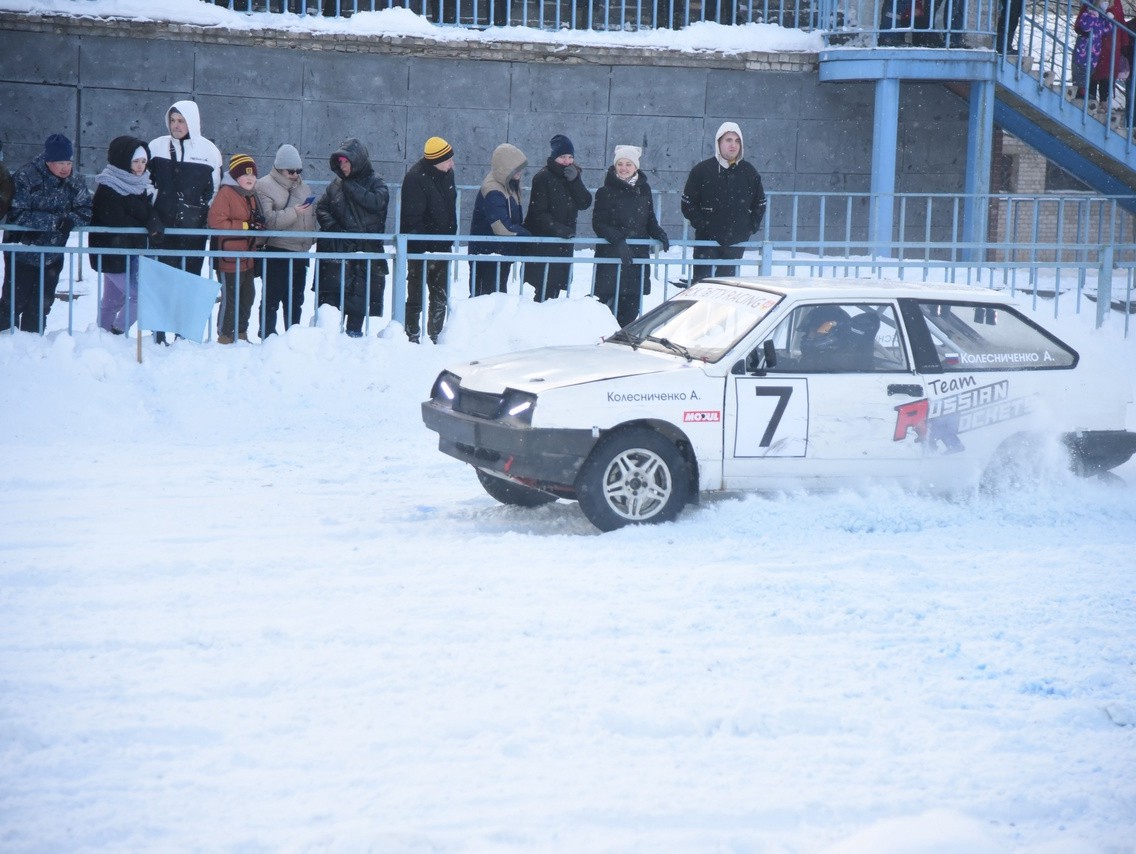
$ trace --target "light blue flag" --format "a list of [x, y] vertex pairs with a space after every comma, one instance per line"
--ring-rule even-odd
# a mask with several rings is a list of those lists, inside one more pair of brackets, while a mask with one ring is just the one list
[[138, 320], [140, 328], [155, 331], [175, 332], [185, 338], [200, 342], [204, 340], [207, 325], [220, 288], [220, 283], [142, 256], [139, 260], [138, 299]]

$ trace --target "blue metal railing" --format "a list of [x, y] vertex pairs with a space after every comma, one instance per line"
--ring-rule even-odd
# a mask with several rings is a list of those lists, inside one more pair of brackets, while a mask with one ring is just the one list
[[[1099, 318], [1110, 309], [1122, 310], [1125, 335], [1136, 303], [1136, 243], [1129, 218], [1119, 216], [1116, 200], [1087, 197], [1065, 199], [1000, 196], [981, 200], [1001, 211], [999, 239], [976, 244], [930, 239], [928, 210], [945, 198], [898, 199], [897, 237], [883, 256], [864, 238], [853, 238], [852, 199], [845, 199], [838, 230], [829, 227], [834, 207], [821, 198], [816, 218], [794, 224], [790, 238], [771, 239], [767, 229], [744, 246], [746, 255], [738, 262], [739, 275], [801, 275], [953, 282], [1029, 294], [1035, 304], [1052, 299], [1054, 312], [1076, 311], [1095, 299]], [[532, 245], [566, 243], [554, 238], [478, 238], [479, 242], [500, 243], [502, 256], [470, 256], [466, 246], [469, 235], [457, 235], [451, 252], [425, 255], [406, 252], [406, 240], [436, 239], [436, 235], [391, 234], [362, 236], [383, 240], [388, 248], [382, 253], [174, 250], [144, 250], [150, 256], [252, 257], [261, 278], [268, 259], [310, 259], [307, 283], [318, 282], [320, 263], [350, 260], [384, 259], [390, 268], [383, 296], [384, 316], [405, 322], [407, 265], [428, 260], [447, 261], [447, 295], [467, 295], [469, 260], [513, 261], [513, 272], [505, 288], [511, 293], [522, 294], [525, 264], [559, 263], [561, 259], [532, 254]], [[666, 255], [655, 254], [635, 263], [649, 267], [655, 286], [652, 302], [675, 294], [680, 281], [690, 276], [694, 248], [701, 244], [684, 234]], [[65, 255], [59, 297], [68, 303], [67, 332], [73, 332], [74, 305], [83, 270], [94, 256], [140, 254], [135, 250], [85, 248], [82, 229], [69, 246], [47, 250]], [[593, 238], [572, 239], [570, 296], [579, 297], [592, 293], [595, 267], [619, 263], [617, 259], [595, 258], [594, 249], [604, 241]], [[41, 256], [46, 248], [12, 243], [3, 245], [6, 253]], [[57, 295], [45, 291], [41, 269], [37, 299], [41, 310]], [[261, 232], [261, 236], [318, 237], [321, 233]], [[96, 299], [101, 299], [100, 262], [95, 258]], [[338, 305], [344, 305], [346, 283], [341, 268]], [[800, 196], [780, 199], [799, 214]], [[12, 264], [6, 260], [5, 292], [12, 287]], [[381, 284], [368, 280], [364, 305], [371, 306], [372, 288]], [[0, 325], [11, 326], [15, 310], [10, 304]], [[219, 231], [169, 231], [173, 233], [218, 236]], [[950, 208], [956, 218], [963, 202], [955, 197]], [[102, 229], [108, 233], [143, 233], [139, 230]], [[920, 207], [922, 226], [911, 215]], [[264, 329], [264, 302], [259, 311]], [[429, 304], [424, 288], [421, 305]]]
[[361, 13], [399, 7], [406, 8], [438, 25], [476, 28], [518, 26], [545, 29], [635, 30], [661, 28], [680, 28], [703, 20], [725, 24], [772, 23], [785, 27], [810, 30], [817, 29], [818, 11], [811, 0], [215, 0], [215, 5], [246, 13], [263, 12], [345, 18]]

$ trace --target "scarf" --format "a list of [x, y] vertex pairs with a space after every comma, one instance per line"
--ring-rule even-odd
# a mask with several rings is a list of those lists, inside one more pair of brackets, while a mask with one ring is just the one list
[[156, 191], [151, 183], [148, 171], [140, 176], [126, 170], [108, 164], [96, 179], [97, 183], [107, 187], [120, 195], [127, 196], [142, 194], [149, 194], [153, 195]]

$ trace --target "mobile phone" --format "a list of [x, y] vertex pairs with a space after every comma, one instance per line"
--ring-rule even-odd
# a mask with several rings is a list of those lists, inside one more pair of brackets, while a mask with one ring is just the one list
[[316, 199], [316, 195], [310, 195], [304, 200], [303, 205], [306, 206], [311, 205]]

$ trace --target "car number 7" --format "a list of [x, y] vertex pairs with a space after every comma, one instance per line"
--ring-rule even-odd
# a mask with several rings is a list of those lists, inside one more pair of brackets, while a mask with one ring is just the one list
[[775, 434], [787, 407], [793, 391], [793, 387], [759, 386], [755, 387], [755, 394], [759, 397], [778, 397], [777, 402], [758, 447], [766, 448], [770, 447]]

